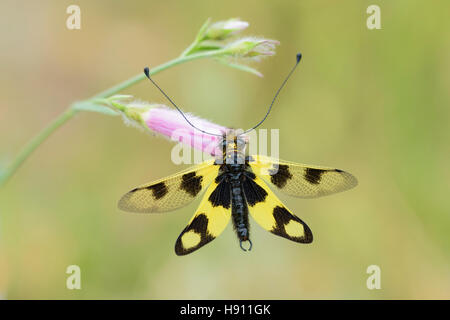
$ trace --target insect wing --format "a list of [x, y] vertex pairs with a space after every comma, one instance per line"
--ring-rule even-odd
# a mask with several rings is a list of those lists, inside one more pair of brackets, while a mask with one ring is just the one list
[[327, 195], [348, 190], [357, 185], [357, 179], [349, 173], [338, 169], [318, 166], [311, 166], [280, 160], [264, 156], [256, 155], [250, 157], [249, 164], [255, 174], [261, 177], [276, 189], [291, 196], [303, 198], [313, 198]]
[[249, 207], [249, 211], [254, 220], [262, 227], [268, 231], [274, 234], [299, 243], [310, 243], [314, 239], [310, 228], [301, 219], [294, 215], [287, 209], [273, 192], [272, 192], [264, 181], [256, 176], [253, 180], [248, 180], [244, 185], [244, 193]]
[[231, 202], [229, 185], [225, 183], [219, 183], [213, 182], [208, 188], [197, 210], [186, 228], [182, 232], [178, 238], [175, 245], [175, 251], [177, 255], [186, 255], [200, 248], [213, 240], [221, 234], [229, 222], [231, 215]]
[[213, 165], [214, 161], [213, 159], [165, 178], [151, 183], [142, 185], [125, 194], [120, 200], [118, 206], [122, 210], [130, 212], [149, 213], [170, 211], [185, 206], [196, 198], [196, 196], [210, 184], [218, 174], [219, 166]]

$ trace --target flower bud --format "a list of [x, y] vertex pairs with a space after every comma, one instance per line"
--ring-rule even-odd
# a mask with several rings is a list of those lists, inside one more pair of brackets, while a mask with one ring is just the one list
[[227, 54], [238, 57], [249, 58], [258, 58], [264, 56], [270, 56], [275, 54], [275, 50], [276, 46], [280, 44], [277, 40], [266, 39], [254, 38], [243, 38], [235, 41], [227, 45], [224, 49]]
[[249, 26], [249, 22], [243, 21], [235, 18], [224, 21], [221, 21], [214, 23], [210, 26], [207, 29], [204, 36], [204, 40], [222, 40], [239, 32], [245, 29]]

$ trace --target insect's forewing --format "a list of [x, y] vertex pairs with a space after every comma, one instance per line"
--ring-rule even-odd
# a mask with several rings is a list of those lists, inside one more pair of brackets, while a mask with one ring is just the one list
[[256, 155], [251, 157], [249, 164], [255, 174], [261, 177], [267, 182], [279, 190], [291, 196], [303, 198], [311, 198], [323, 196], [351, 189], [357, 185], [357, 179], [349, 173], [338, 169], [325, 167], [305, 165], [276, 159], [264, 156]]
[[213, 240], [223, 232], [229, 221], [231, 216], [231, 204], [229, 184], [223, 183], [218, 184], [214, 181], [208, 188], [197, 210], [187, 226], [182, 232], [178, 238], [175, 245], [175, 251], [177, 255], [186, 255], [198, 249]]
[[191, 168], [160, 180], [145, 184], [138, 187], [125, 194], [120, 200], [118, 206], [122, 210], [130, 212], [150, 213], [171, 211], [186, 205], [196, 198], [195, 197], [211, 183], [218, 174], [219, 166], [213, 164], [215, 159], [211, 159]]
[[310, 243], [313, 239], [312, 233], [308, 226], [299, 218], [291, 213], [281, 202], [263, 181], [263, 180], [255, 176], [253, 180], [247, 179], [243, 186], [246, 200], [249, 207], [249, 211], [254, 220], [265, 229], [274, 234], [299, 243]]

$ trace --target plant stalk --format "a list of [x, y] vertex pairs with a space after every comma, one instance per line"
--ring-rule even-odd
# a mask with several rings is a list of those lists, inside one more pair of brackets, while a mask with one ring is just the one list
[[[0, 172], [0, 187], [3, 186], [20, 167], [28, 157], [32, 154], [34, 150], [42, 144], [53, 132], [64, 124], [80, 111], [76, 110], [71, 106], [63, 113], [59, 116], [37, 135], [23, 148], [19, 154], [7, 168], [4, 172]], [[176, 58], [158, 66], [150, 69], [150, 75], [154, 75], [162, 71], [179, 64], [198, 59], [218, 56], [224, 53], [222, 50], [215, 50], [188, 55], [182, 55]], [[93, 96], [91, 99], [106, 98], [118, 93], [143, 80], [147, 77], [143, 72], [121, 83]]]

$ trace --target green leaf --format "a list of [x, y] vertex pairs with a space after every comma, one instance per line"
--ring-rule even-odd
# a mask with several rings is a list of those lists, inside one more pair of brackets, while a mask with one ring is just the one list
[[199, 31], [195, 39], [196, 42], [200, 42], [204, 37], [208, 27], [209, 27], [211, 20], [211, 18], [208, 18], [206, 21], [199, 30]]
[[206, 40], [204, 41], [203, 41], [196, 46], [196, 50], [191, 51], [190, 53], [192, 53], [196, 51], [219, 50], [224, 48], [224, 46], [220, 41], [216, 41]]
[[215, 47], [211, 47], [199, 46], [193, 49], [189, 52], [189, 56], [190, 55], [201, 53], [216, 52], [222, 48]]
[[118, 94], [116, 95], [114, 95], [106, 99], [110, 101], [127, 100], [132, 99], [133, 97], [132, 95]]
[[236, 69], [247, 72], [251, 73], [258, 76], [259, 77], [263, 77], [263, 74], [256, 69], [253, 68], [246, 65], [238, 64], [230, 62], [229, 61], [224, 59], [216, 58], [215, 60], [223, 64]]
[[72, 108], [76, 110], [83, 111], [95, 112], [104, 114], [112, 116], [116, 116], [119, 113], [110, 108], [106, 106], [100, 105], [90, 101], [83, 101], [81, 102], [73, 103]]

